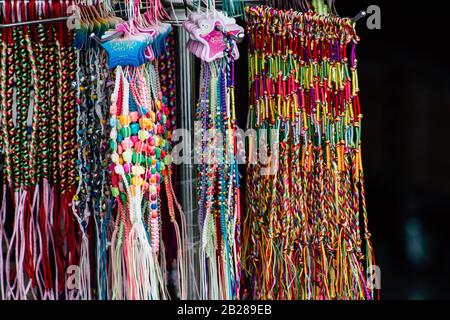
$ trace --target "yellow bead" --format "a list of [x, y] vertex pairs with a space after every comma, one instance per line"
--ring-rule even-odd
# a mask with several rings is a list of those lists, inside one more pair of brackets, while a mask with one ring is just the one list
[[131, 180], [132, 185], [135, 186], [140, 187], [144, 184], [144, 180], [142, 178], [138, 177], [133, 177]]

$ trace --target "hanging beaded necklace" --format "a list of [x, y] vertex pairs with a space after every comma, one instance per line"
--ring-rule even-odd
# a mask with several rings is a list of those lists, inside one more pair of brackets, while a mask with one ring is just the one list
[[[116, 225], [117, 235], [113, 238], [118, 250], [133, 250], [133, 246], [126, 241], [139, 241], [138, 229], [144, 226], [149, 237], [150, 252], [148, 257], [153, 267], [145, 271], [150, 273], [146, 281], [150, 281], [147, 288], [144, 283], [139, 284], [129, 283], [132, 287], [123, 292], [117, 286], [115, 294], [119, 300], [122, 294], [146, 298], [163, 298], [167, 297], [165, 286], [161, 279], [160, 268], [156, 260], [160, 252], [161, 210], [160, 187], [164, 179], [163, 173], [170, 160], [164, 149], [166, 142], [164, 137], [167, 124], [168, 109], [162, 102], [157, 73], [152, 63], [131, 70], [127, 69], [123, 71], [121, 67], [117, 67], [115, 90], [111, 99], [111, 147], [114, 170], [112, 174], [112, 193], [119, 205], [120, 222]], [[129, 260], [128, 264], [138, 267], [138, 262]], [[140, 292], [136, 286], [140, 286]]]
[[201, 256], [201, 270], [202, 298], [207, 299], [239, 299], [239, 288], [240, 276], [239, 272], [240, 250], [240, 205], [239, 184], [237, 167], [236, 124], [234, 105], [234, 64], [232, 52], [232, 39], [225, 35], [227, 46], [225, 58], [210, 63], [202, 62], [201, 67], [199, 100], [196, 110], [196, 119], [201, 127], [196, 132], [197, 150], [200, 162], [198, 166], [198, 179], [199, 213], [202, 237]]

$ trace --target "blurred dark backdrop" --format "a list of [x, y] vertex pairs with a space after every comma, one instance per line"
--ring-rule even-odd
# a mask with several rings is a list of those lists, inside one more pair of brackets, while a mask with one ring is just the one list
[[406, 1], [376, 1], [346, 0], [336, 1], [340, 16], [352, 16], [360, 10], [374, 4], [381, 8], [381, 30], [368, 30], [365, 21], [358, 22], [358, 32], [362, 40], [358, 50], [359, 70], [364, 117], [364, 156], [369, 212], [374, 244], [382, 277], [382, 299], [450, 299], [450, 242], [448, 226], [450, 218], [450, 177], [447, 138], [450, 116], [450, 74], [448, 49], [442, 35], [448, 28], [444, 11], [436, 12], [437, 7]]
[[[446, 46], [448, 40], [440, 34], [449, 29], [446, 25], [450, 19], [436, 6], [418, 5], [410, 1], [336, 0], [336, 6], [340, 16], [354, 17], [360, 10], [366, 9], [371, 5], [378, 5], [381, 9], [381, 30], [368, 30], [365, 19], [358, 21], [357, 31], [362, 40], [357, 50], [363, 114], [363, 149], [369, 218], [377, 262], [381, 270], [381, 299], [450, 299], [450, 229], [450, 176], [447, 146], [450, 117], [450, 83], [449, 52]], [[245, 121], [247, 94], [247, 60], [244, 43], [240, 48], [242, 58], [237, 61], [236, 71], [237, 85], [236, 102], [240, 112], [241, 127], [245, 129]]]

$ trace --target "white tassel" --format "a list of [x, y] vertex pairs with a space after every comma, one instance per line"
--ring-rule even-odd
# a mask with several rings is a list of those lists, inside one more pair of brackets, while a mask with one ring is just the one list
[[[36, 220], [37, 211], [39, 211], [40, 197], [40, 187], [41, 186], [37, 185], [34, 191], [33, 198], [30, 210], [31, 214], [28, 223], [30, 227], [28, 236], [30, 240], [29, 246], [31, 246], [31, 250], [33, 254], [33, 265], [35, 274], [35, 278], [36, 282], [39, 282], [39, 279], [37, 275], [37, 262], [39, 257], [41, 253], [38, 247], [38, 239], [40, 236], [40, 232], [38, 232], [38, 223]], [[35, 290], [31, 290], [31, 295], [32, 293], [34, 299], [37, 300], [37, 296], [36, 295]], [[29, 287], [32, 283], [30, 280]]]
[[[124, 227], [120, 223], [120, 217], [117, 217], [115, 227], [111, 239], [111, 252], [110, 256], [111, 276], [111, 286], [109, 296], [110, 299], [117, 300], [123, 300], [123, 292], [122, 287], [124, 284], [122, 277], [122, 270], [122, 263], [123, 245], [122, 240], [118, 238], [118, 235], [124, 233], [120, 229]], [[119, 216], [121, 213], [119, 211]]]
[[80, 293], [80, 298], [83, 300], [92, 300], [91, 294], [90, 275], [90, 269], [89, 246], [89, 240], [87, 235], [83, 230], [80, 258], [80, 266], [79, 283], [80, 287], [78, 288]]
[[159, 300], [160, 284], [155, 261], [152, 250], [144, 224], [142, 220], [141, 205], [142, 200], [141, 195], [141, 190], [137, 188], [135, 196], [132, 196], [127, 182], [125, 176], [122, 177], [128, 191], [130, 203], [130, 219], [132, 224], [132, 228], [130, 232], [128, 246], [125, 250], [128, 254], [128, 264], [130, 275], [130, 283], [131, 289], [128, 296], [128, 299], [138, 300], [145, 299]]

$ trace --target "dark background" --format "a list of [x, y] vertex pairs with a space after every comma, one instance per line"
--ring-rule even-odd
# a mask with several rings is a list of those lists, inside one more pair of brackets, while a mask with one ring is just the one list
[[450, 242], [449, 238], [450, 188], [449, 158], [447, 149], [450, 112], [450, 78], [447, 43], [443, 33], [450, 28], [446, 25], [449, 21], [443, 10], [423, 2], [419, 5], [409, 1], [364, 1], [347, 0], [336, 2], [341, 16], [354, 16], [359, 10], [376, 3], [381, 9], [381, 30], [369, 30], [364, 19], [357, 24], [361, 40], [358, 52], [362, 106], [364, 115], [363, 142], [369, 215], [377, 261], [381, 269], [382, 285], [382, 299], [450, 299]]
[[[370, 5], [378, 5], [381, 9], [381, 30], [368, 30], [365, 19], [358, 21], [357, 30], [362, 40], [357, 50], [363, 119], [363, 151], [369, 219], [377, 262], [381, 270], [381, 299], [450, 299], [450, 218], [450, 180], [448, 148], [448, 131], [450, 119], [450, 82], [449, 53], [447, 46], [448, 36], [441, 35], [449, 29], [450, 18], [445, 16], [444, 8], [421, 2], [420, 6], [410, 1], [336, 0], [336, 7], [340, 16], [352, 17]], [[240, 46], [241, 58], [237, 61], [236, 74], [237, 83], [236, 106], [241, 112], [241, 127], [245, 129], [245, 121], [247, 94], [247, 65], [246, 48], [244, 43]]]

